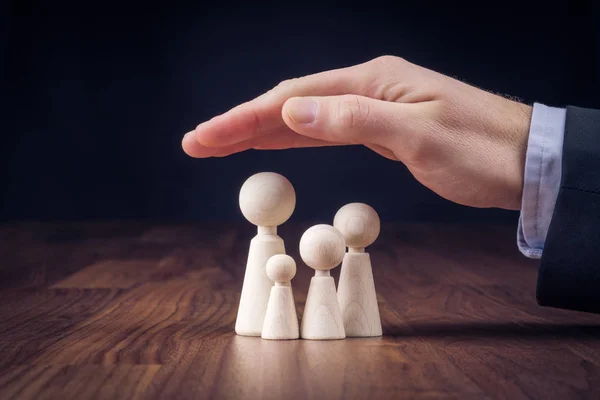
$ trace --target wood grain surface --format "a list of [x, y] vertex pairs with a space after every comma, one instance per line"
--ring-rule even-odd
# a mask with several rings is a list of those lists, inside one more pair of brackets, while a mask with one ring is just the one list
[[[273, 341], [235, 335], [234, 326], [249, 242], [254, 233], [251, 226], [114, 221], [89, 223], [11, 223], [0, 225], [0, 399], [374, 399], [401, 398], [449, 399], [600, 399], [600, 315], [538, 307], [535, 301], [537, 262], [523, 257], [515, 248], [515, 226], [384, 224], [379, 239], [369, 248], [383, 328], [383, 337], [322, 342], [305, 340]], [[310, 277], [315, 273], [298, 258], [298, 240], [308, 224], [287, 223], [278, 230], [299, 268], [292, 282], [298, 315], [302, 315]], [[337, 283], [339, 270], [331, 271]]]

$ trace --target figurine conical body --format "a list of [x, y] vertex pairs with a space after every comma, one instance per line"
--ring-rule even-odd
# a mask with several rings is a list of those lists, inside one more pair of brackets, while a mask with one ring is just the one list
[[261, 336], [264, 321], [270, 294], [273, 283], [266, 274], [265, 269], [266, 264], [271, 256], [285, 253], [285, 247], [282, 238], [275, 234], [262, 234], [260, 233], [251, 240], [248, 257], [235, 326], [235, 330], [237, 334], [245, 336]]
[[369, 337], [382, 335], [382, 330], [379, 310], [373, 277], [370, 257], [368, 253], [362, 252], [347, 252], [344, 257], [341, 269], [337, 295], [340, 307], [345, 330], [347, 337]]
[[332, 278], [326, 270], [327, 275], [317, 276], [312, 277], [309, 288], [301, 328], [301, 335], [302, 339], [323, 340], [344, 339], [346, 336], [340, 308], [337, 298], [335, 285], [333, 277]]

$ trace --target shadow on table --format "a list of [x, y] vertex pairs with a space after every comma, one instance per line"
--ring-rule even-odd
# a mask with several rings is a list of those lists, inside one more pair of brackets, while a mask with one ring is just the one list
[[584, 324], [579, 323], [569, 324], [545, 323], [536, 323], [528, 322], [524, 323], [512, 322], [433, 322], [431, 323], [414, 323], [402, 326], [384, 326], [384, 335], [399, 337], [438, 337], [501, 338], [579, 338], [600, 338], [600, 323], [594, 324], [590, 323]]

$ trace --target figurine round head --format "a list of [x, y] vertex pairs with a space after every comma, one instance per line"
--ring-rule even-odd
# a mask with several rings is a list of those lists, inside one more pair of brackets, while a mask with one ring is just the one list
[[337, 229], [330, 225], [323, 224], [319, 224], [308, 229], [302, 236], [300, 240], [299, 250], [302, 260], [310, 267], [316, 270], [328, 271], [340, 264], [344, 257], [346, 248], [344, 238], [341, 232]]
[[271, 172], [263, 172], [254, 175], [247, 179], [242, 186], [239, 195], [239, 202], [241, 211], [245, 218], [253, 224], [259, 226], [274, 227], [282, 224], [289, 219], [295, 209], [296, 201], [296, 196], [295, 191], [291, 183], [283, 176], [279, 174]]
[[294, 260], [291, 256], [284, 254], [278, 254], [269, 258], [266, 264], [266, 273], [269, 278], [273, 281], [277, 283], [283, 283], [291, 281], [294, 277], [296, 273], [296, 264]]
[[376, 211], [368, 205], [363, 203], [350, 203], [339, 209], [334, 218], [334, 226], [343, 234], [347, 246], [351, 248], [364, 248], [371, 245], [377, 238], [380, 232], [380, 220]]

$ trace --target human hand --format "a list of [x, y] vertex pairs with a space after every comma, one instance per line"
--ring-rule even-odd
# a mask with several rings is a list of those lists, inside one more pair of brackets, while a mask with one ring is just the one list
[[183, 150], [193, 158], [221, 157], [250, 149], [265, 150], [338, 145], [363, 145], [388, 158], [402, 162], [419, 182], [448, 200], [473, 207], [495, 207], [520, 210], [526, 150], [532, 107], [482, 90], [393, 56], [383, 56], [359, 65], [324, 72], [283, 82], [266, 93], [202, 124], [185, 136], [182, 142]]

